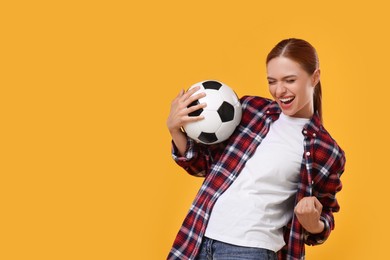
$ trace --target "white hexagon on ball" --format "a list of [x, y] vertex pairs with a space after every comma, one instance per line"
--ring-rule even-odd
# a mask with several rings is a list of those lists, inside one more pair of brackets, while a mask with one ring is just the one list
[[207, 80], [192, 85], [189, 89], [190, 89], [196, 86], [200, 86], [200, 88], [194, 95], [201, 92], [206, 92], [206, 96], [190, 104], [189, 107], [204, 102], [208, 105], [206, 107], [189, 114], [189, 116], [194, 116], [203, 115], [204, 119], [196, 122], [192, 122], [185, 125], [183, 127], [188, 136], [198, 142], [206, 144], [213, 144], [222, 142], [229, 138], [241, 121], [242, 113], [241, 105], [239, 99], [233, 90], [225, 84], [219, 81], [211, 80]]

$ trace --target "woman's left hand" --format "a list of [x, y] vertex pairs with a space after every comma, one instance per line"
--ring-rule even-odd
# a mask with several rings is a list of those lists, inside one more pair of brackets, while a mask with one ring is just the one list
[[321, 233], [324, 229], [324, 222], [320, 220], [322, 209], [322, 205], [316, 197], [312, 196], [313, 197], [305, 197], [299, 201], [295, 207], [294, 212], [298, 219], [301, 225], [309, 232], [313, 234]]

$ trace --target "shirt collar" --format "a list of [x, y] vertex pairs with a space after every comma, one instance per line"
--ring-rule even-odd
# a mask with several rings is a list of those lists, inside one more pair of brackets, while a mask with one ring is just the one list
[[[304, 134], [308, 134], [315, 137], [316, 135], [320, 130], [322, 126], [322, 124], [319, 116], [318, 111], [316, 111], [308, 123], [304, 126], [303, 130]], [[273, 121], [277, 120], [282, 112], [282, 111], [276, 101], [272, 101], [266, 108], [266, 114], [271, 117], [272, 121]]]

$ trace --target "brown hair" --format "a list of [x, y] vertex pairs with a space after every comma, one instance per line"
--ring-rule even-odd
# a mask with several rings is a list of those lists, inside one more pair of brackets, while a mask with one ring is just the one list
[[[274, 58], [282, 56], [290, 59], [300, 64], [305, 71], [311, 76], [319, 67], [319, 62], [317, 53], [315, 49], [311, 44], [304, 40], [293, 38], [289, 38], [281, 41], [271, 50], [266, 59], [266, 64]], [[318, 114], [322, 123], [322, 96], [321, 85], [320, 80], [315, 87], [313, 97], [314, 107], [314, 111], [318, 113]]]

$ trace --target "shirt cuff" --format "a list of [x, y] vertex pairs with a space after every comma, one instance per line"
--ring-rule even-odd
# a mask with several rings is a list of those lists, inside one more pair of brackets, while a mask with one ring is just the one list
[[320, 219], [324, 224], [324, 230], [320, 233], [316, 234], [312, 234], [308, 233], [308, 235], [306, 238], [306, 244], [311, 245], [316, 245], [323, 244], [329, 236], [331, 231], [330, 226], [327, 219], [325, 217], [321, 216]]
[[194, 147], [195, 141], [190, 138], [187, 137], [187, 142], [186, 149], [184, 155], [180, 155], [178, 149], [173, 141], [172, 142], [172, 158], [177, 162], [187, 162], [194, 158], [196, 155]]

